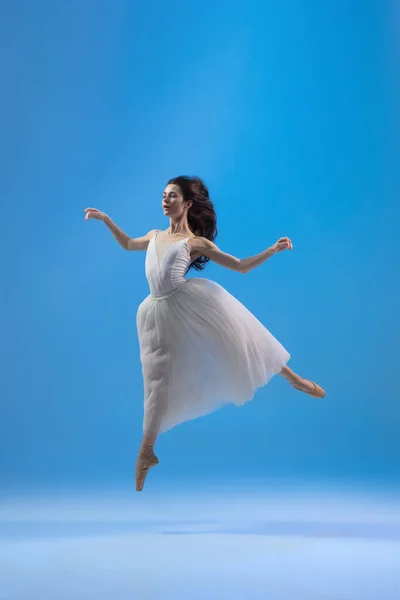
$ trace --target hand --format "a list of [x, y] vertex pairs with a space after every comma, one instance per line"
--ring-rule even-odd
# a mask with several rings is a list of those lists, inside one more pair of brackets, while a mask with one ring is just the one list
[[107, 216], [104, 212], [99, 211], [98, 209], [92, 208], [88, 208], [83, 211], [86, 213], [85, 218], [85, 220], [89, 220], [91, 218], [104, 221]]
[[276, 252], [281, 252], [288, 249], [288, 250], [292, 250], [293, 249], [293, 245], [291, 241], [288, 237], [281, 237], [272, 247], [275, 253]]

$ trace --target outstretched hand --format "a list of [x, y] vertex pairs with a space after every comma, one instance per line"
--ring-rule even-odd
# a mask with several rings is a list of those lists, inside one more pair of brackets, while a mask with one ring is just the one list
[[99, 209], [92, 208], [88, 208], [83, 211], [86, 213], [85, 218], [85, 220], [89, 220], [91, 218], [104, 221], [104, 220], [108, 215], [103, 212], [98, 210]]
[[292, 250], [293, 249], [293, 245], [291, 241], [288, 237], [282, 237], [272, 246], [275, 252], [281, 252], [288, 249], [288, 250]]

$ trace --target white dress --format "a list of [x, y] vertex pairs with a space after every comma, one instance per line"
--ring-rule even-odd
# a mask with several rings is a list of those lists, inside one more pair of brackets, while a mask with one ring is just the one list
[[241, 405], [253, 398], [256, 389], [264, 385], [284, 367], [290, 357], [288, 352], [244, 305], [216, 282], [203, 278], [184, 278], [191, 262], [187, 237], [159, 249], [156, 232], [149, 244], [146, 255], [145, 270], [151, 293], [140, 304], [137, 311], [137, 326], [144, 383], [144, 434], [162, 433], [181, 423], [210, 413], [229, 403]]

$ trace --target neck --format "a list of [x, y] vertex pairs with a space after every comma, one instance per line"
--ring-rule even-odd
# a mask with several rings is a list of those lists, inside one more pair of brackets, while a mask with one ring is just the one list
[[174, 219], [170, 218], [170, 223], [169, 227], [167, 231], [169, 235], [179, 235], [177, 234], [186, 235], [191, 235], [192, 233], [189, 226], [186, 215], [185, 214], [182, 218], [178, 219]]

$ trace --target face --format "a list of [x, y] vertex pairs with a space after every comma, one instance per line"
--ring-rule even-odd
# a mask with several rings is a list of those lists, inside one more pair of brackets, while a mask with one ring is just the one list
[[183, 214], [190, 204], [185, 202], [180, 188], [177, 184], [168, 184], [163, 193], [162, 207], [165, 215], [177, 217]]

